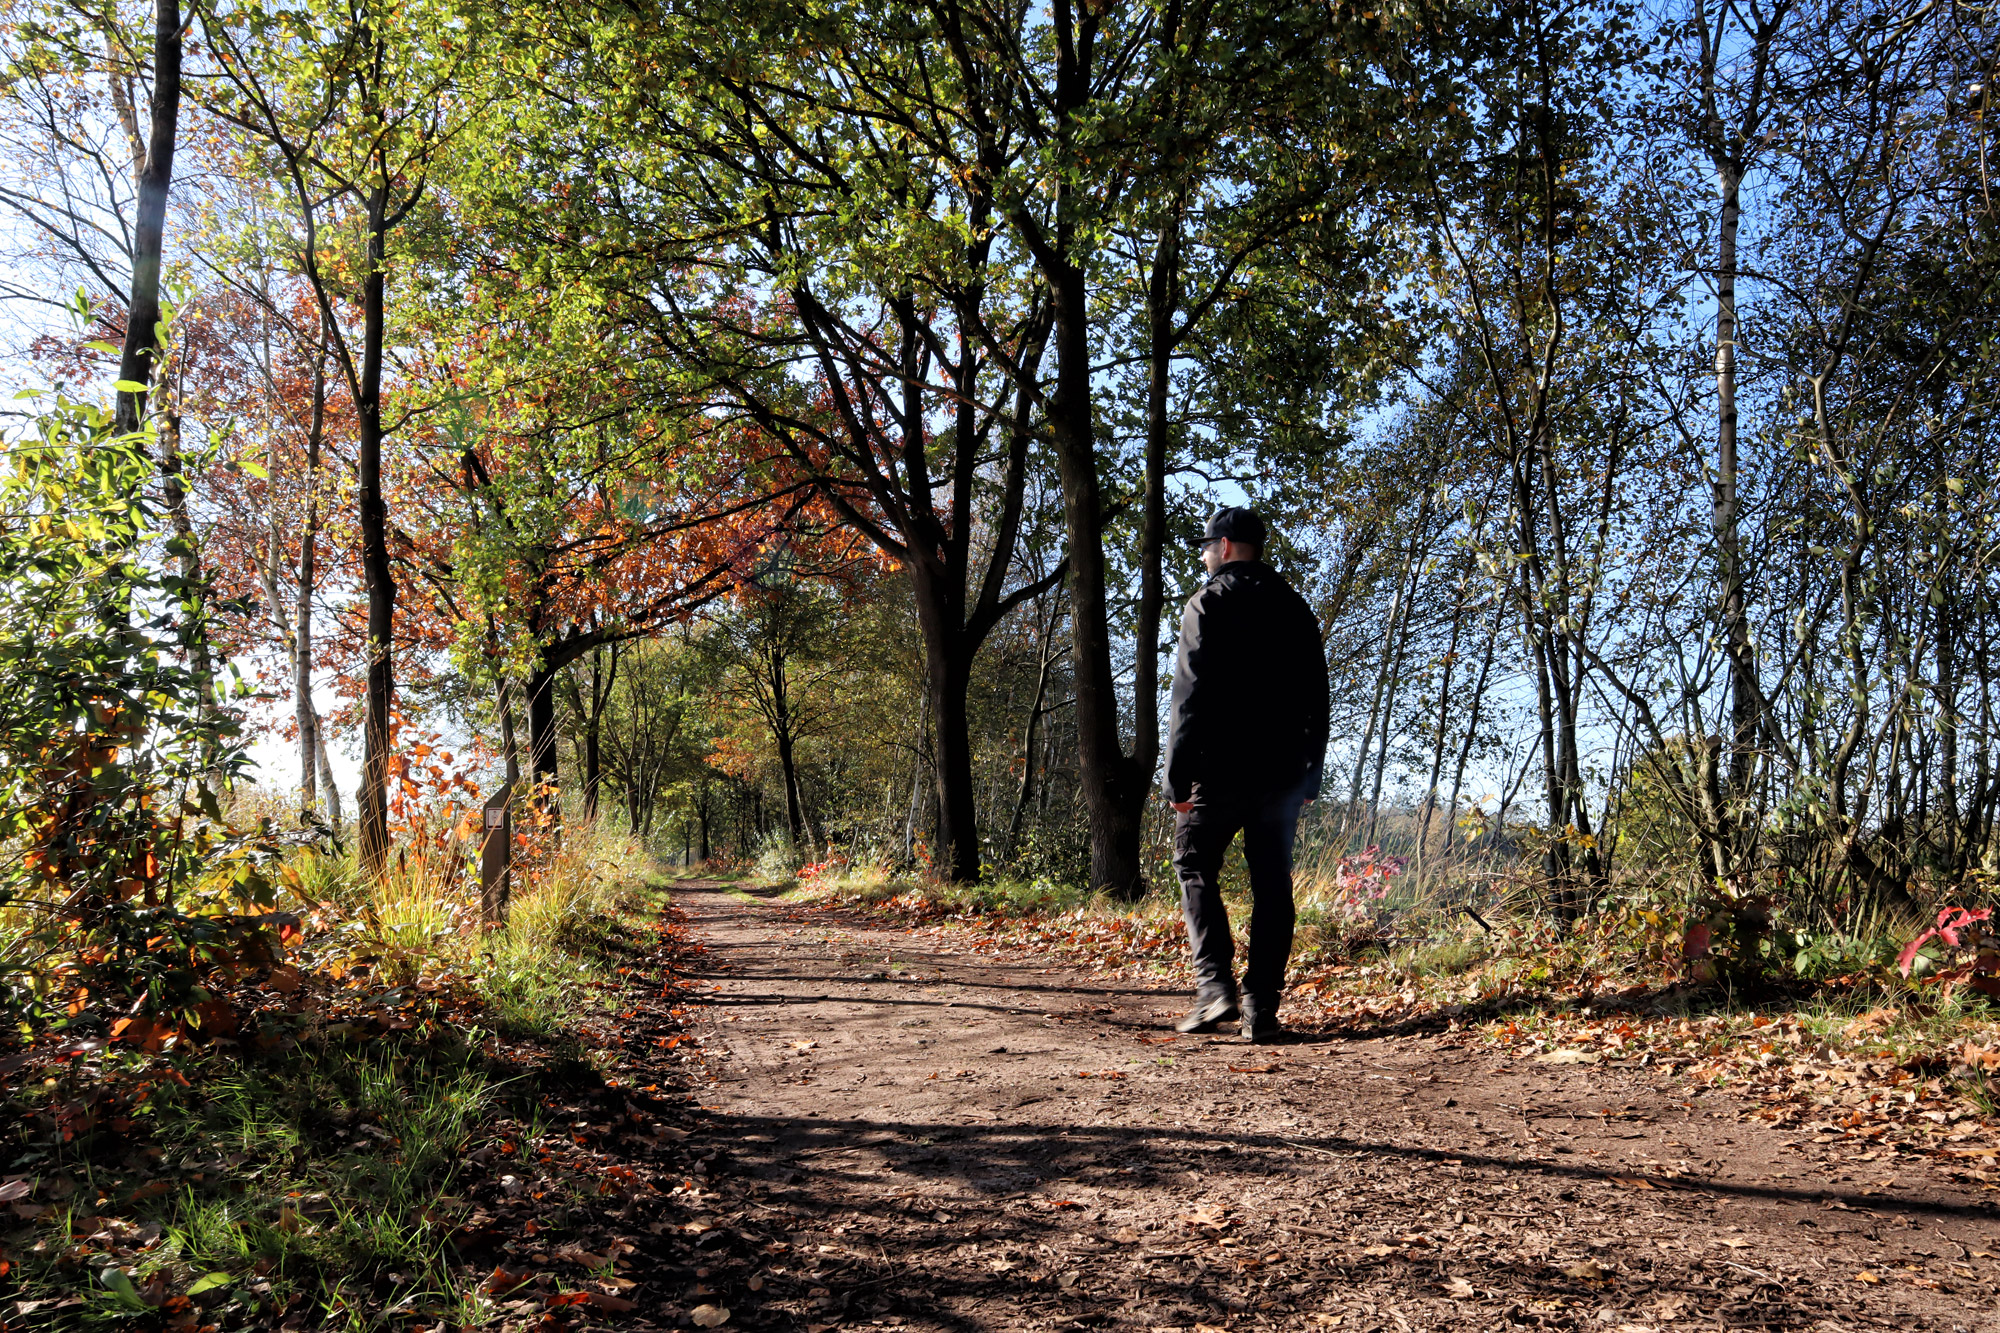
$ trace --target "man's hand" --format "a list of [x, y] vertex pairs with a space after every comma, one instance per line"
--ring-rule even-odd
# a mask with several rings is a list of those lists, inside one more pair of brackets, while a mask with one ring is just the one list
[[1183, 802], [1170, 802], [1170, 807], [1175, 811], [1181, 813], [1186, 813], [1192, 810], [1194, 802], [1192, 800]]

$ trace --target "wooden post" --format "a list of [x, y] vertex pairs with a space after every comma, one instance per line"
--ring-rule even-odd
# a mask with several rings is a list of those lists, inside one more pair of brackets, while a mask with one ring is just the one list
[[483, 806], [483, 825], [480, 861], [482, 924], [490, 930], [504, 925], [511, 891], [511, 825], [510, 806], [513, 783], [507, 782]]

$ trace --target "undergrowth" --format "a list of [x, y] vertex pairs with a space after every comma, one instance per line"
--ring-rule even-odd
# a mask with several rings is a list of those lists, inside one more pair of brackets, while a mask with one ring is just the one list
[[151, 1051], [125, 1043], [81, 1042], [49, 1079], [16, 1089], [0, 1151], [15, 1231], [0, 1237], [18, 1283], [16, 1312], [40, 1326], [268, 1327], [283, 1312], [294, 1327], [378, 1328], [385, 1317], [471, 1323], [449, 1276], [450, 1237], [463, 1216], [452, 1189], [470, 1141], [515, 1094], [505, 1043], [528, 1040], [572, 1063], [586, 1054], [568, 1031], [613, 967], [605, 933], [642, 907], [648, 864], [633, 842], [574, 824], [561, 846], [527, 858], [504, 930], [479, 933], [476, 884], [450, 858], [399, 857], [382, 881], [366, 885], [348, 860], [310, 849], [291, 857], [288, 877], [304, 926], [282, 963], [235, 980], [235, 1035], [201, 1043], [176, 1038]]

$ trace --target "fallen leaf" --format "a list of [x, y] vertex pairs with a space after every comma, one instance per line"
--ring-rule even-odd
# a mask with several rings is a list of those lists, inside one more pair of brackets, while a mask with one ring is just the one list
[[819, 1043], [815, 1040], [808, 1039], [789, 1042], [791, 1049], [802, 1051], [813, 1049], [817, 1047]]
[[581, 1290], [547, 1296], [545, 1303], [549, 1309], [585, 1305], [611, 1313], [626, 1313], [636, 1308], [636, 1303], [621, 1297], [606, 1294], [598, 1291]]
[[0, 1203], [12, 1203], [28, 1196], [33, 1191], [33, 1183], [26, 1180], [14, 1180], [0, 1186]]
[[1849, 1037], [1861, 1036], [1892, 1025], [1900, 1018], [1900, 1011], [1892, 1006], [1880, 1006], [1867, 1011], [1848, 1024], [1843, 1031]]
[[1227, 1208], [1216, 1204], [1203, 1204], [1188, 1213], [1179, 1215], [1177, 1220], [1187, 1224], [1201, 1226], [1219, 1226], [1225, 1224]]
[[1177, 1040], [1177, 1035], [1173, 1034], [1158, 1036], [1141, 1036], [1137, 1038], [1142, 1044], [1153, 1045], [1166, 1044]]
[[1968, 1041], [1961, 1047], [1960, 1056], [1962, 1063], [1979, 1072], [1990, 1073], [2000, 1069], [2000, 1051], [1988, 1050]]
[[114, 1265], [106, 1267], [99, 1272], [100, 1282], [110, 1290], [120, 1303], [129, 1309], [144, 1310], [147, 1304], [128, 1276], [119, 1268]]
[[1863, 1270], [1855, 1275], [1854, 1280], [1860, 1282], [1872, 1285], [1879, 1285], [1882, 1281], [1882, 1277], [1874, 1272]]
[[1738, 1238], [1728, 1237], [1718, 1237], [1717, 1242], [1722, 1245], [1736, 1249], [1749, 1248], [1752, 1243]]
[[1366, 1255], [1377, 1257], [1382, 1257], [1398, 1253], [1398, 1247], [1384, 1244], [1376, 1244], [1364, 1248], [1362, 1252]]
[[1628, 1188], [1650, 1190], [1656, 1188], [1652, 1182], [1642, 1177], [1623, 1175], [1616, 1175], [1608, 1178], [1614, 1183]]
[[1576, 1263], [1564, 1266], [1561, 1271], [1565, 1276], [1578, 1281], [1595, 1282], [1608, 1282], [1612, 1275], [1593, 1259], [1587, 1259]]
[[1462, 1278], [1452, 1278], [1443, 1284], [1443, 1290], [1449, 1295], [1457, 1299], [1469, 1299], [1475, 1296], [1475, 1290], [1470, 1282]]
[[1239, 1066], [1231, 1065], [1227, 1067], [1229, 1072], [1243, 1074], [1267, 1074], [1281, 1071], [1283, 1066], [1278, 1064], [1255, 1066]]
[[1124, 1244], [1132, 1244], [1140, 1242], [1142, 1238], [1141, 1233], [1130, 1227], [1122, 1227], [1111, 1236], [1114, 1241]]
[[1084, 1208], [1084, 1204], [1078, 1201], [1067, 1199], [1047, 1201], [1046, 1206], [1053, 1210], [1071, 1210]]
[[1602, 1058], [1601, 1054], [1572, 1048], [1563, 1048], [1542, 1053], [1533, 1057], [1536, 1062], [1558, 1065], [1593, 1065], [1601, 1062]]
[[703, 1304], [695, 1307], [691, 1312], [691, 1319], [695, 1325], [705, 1328], [713, 1328], [721, 1326], [730, 1319], [731, 1313], [727, 1308], [712, 1304]]
[[280, 965], [271, 969], [268, 983], [271, 989], [282, 994], [289, 994], [298, 990], [301, 984], [301, 975], [296, 967], [289, 965]]

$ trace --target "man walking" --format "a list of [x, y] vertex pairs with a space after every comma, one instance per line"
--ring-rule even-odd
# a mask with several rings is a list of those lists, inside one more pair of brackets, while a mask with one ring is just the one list
[[[1328, 681], [1319, 626], [1307, 602], [1261, 559], [1267, 532], [1258, 514], [1244, 507], [1224, 507], [1208, 518], [1201, 543], [1203, 563], [1212, 576], [1184, 610], [1173, 683], [1164, 790], [1176, 814], [1175, 857], [1196, 975], [1195, 1006], [1177, 1026], [1181, 1032], [1207, 1032], [1240, 1018], [1242, 1035], [1262, 1044], [1280, 1036], [1277, 1010], [1295, 927], [1290, 860], [1301, 806], [1319, 795], [1329, 723]], [[1234, 943], [1218, 883], [1226, 849], [1241, 830], [1252, 895], [1247, 966], [1240, 995], [1233, 970]]]

